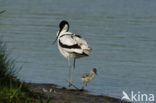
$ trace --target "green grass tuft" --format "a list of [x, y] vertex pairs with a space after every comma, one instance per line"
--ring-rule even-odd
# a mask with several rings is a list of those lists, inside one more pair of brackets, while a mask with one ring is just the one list
[[[2, 40], [0, 40], [0, 103], [39, 103], [43, 101], [39, 94], [33, 93], [28, 90], [28, 87], [27, 87], [25, 82], [21, 81], [20, 80], [16, 78], [17, 72], [20, 68], [16, 68], [15, 65], [15, 61], [13, 59], [9, 58], [9, 57], [6, 51], [6, 47], [5, 43], [2, 42]], [[47, 102], [49, 102], [48, 100]]]
[[[9, 83], [10, 85], [10, 81], [14, 79], [12, 78], [15, 78], [15, 69], [14, 60], [8, 58], [8, 54], [6, 52], [6, 47], [5, 42], [4, 44], [1, 40], [0, 43], [0, 85], [3, 86], [8, 86]], [[15, 81], [11, 81], [14, 83]], [[16, 81], [17, 82], [17, 79]]]

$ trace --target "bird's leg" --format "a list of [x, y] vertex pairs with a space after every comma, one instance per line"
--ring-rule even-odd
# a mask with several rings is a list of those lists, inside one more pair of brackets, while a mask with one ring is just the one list
[[[68, 87], [70, 87], [72, 82], [72, 76], [75, 68], [75, 64], [76, 60], [74, 57], [72, 68], [71, 67], [70, 58], [68, 58], [69, 71], [69, 80]], [[71, 71], [71, 69], [72, 69], [72, 70]]]
[[87, 86], [87, 81], [85, 85]]
[[82, 90], [83, 88], [84, 90], [85, 84], [85, 82], [83, 82]]
[[75, 69], [75, 65], [76, 59], [74, 57], [73, 61], [72, 70], [72, 75]]
[[69, 70], [69, 78], [68, 87], [72, 86], [71, 85], [71, 67], [70, 58], [68, 58], [68, 62]]
[[75, 68], [76, 59], [74, 58], [73, 68], [73, 72]]
[[70, 81], [72, 83], [73, 71], [74, 73], [75, 66], [75, 62], [76, 62], [74, 57], [72, 68], [72, 71]]

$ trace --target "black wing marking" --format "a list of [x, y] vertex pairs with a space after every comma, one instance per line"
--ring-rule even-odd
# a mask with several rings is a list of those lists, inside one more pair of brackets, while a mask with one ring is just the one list
[[71, 52], [79, 55], [88, 56], [89, 56], [89, 55], [83, 52], [83, 53]]
[[59, 36], [62, 37], [66, 35], [77, 36], [75, 37], [83, 38], [79, 35], [73, 34], [66, 34]]
[[78, 44], [70, 45], [66, 45], [62, 43], [61, 42], [59, 39], [59, 44], [62, 48], [75, 49], [80, 49], [81, 48]]
[[77, 35], [75, 34], [76, 37], [83, 38], [79, 35]]

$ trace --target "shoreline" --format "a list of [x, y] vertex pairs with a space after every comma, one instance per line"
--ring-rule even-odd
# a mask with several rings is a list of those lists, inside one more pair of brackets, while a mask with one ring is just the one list
[[49, 101], [53, 103], [53, 102], [56, 103], [129, 103], [125, 101], [120, 101], [122, 100], [117, 98], [101, 95], [96, 95], [88, 93], [88, 91], [80, 89], [70, 89], [63, 87], [61, 87], [55, 84], [38, 83], [25, 83], [25, 84], [28, 88], [28, 89], [30, 92], [39, 94], [41, 97], [41, 98], [46, 100], [49, 99]]

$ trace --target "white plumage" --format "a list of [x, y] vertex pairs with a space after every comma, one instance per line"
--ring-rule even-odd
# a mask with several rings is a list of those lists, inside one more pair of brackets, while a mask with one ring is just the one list
[[[78, 36], [74, 34], [72, 34], [69, 32], [62, 32], [60, 33], [65, 34], [63, 35], [58, 37], [58, 46], [60, 51], [65, 58], [77, 58], [85, 56], [90, 55], [90, 50], [91, 50], [88, 45], [86, 41]], [[67, 33], [69, 34], [66, 34]]]
[[[59, 25], [60, 29], [57, 34], [57, 36], [55, 42], [57, 39], [57, 42], [59, 50], [64, 57], [67, 58], [68, 58], [70, 70], [71, 70], [70, 59], [71, 58], [73, 58], [74, 60], [72, 68], [73, 71], [75, 67], [75, 60], [77, 58], [89, 56], [91, 52], [91, 49], [86, 41], [82, 38], [81, 37], [81, 36], [74, 34], [68, 31], [69, 29], [69, 25], [67, 21], [63, 20], [64, 21], [61, 21]], [[69, 72], [70, 78], [70, 83], [72, 80], [72, 76], [70, 72], [72, 71]]]

